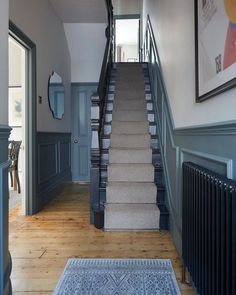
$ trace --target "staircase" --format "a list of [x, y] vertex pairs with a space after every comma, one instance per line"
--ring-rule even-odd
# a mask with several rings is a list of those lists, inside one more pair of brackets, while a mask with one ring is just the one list
[[[90, 198], [90, 221], [96, 228], [108, 230], [145, 230], [168, 229], [169, 214], [166, 205], [165, 183], [163, 170], [161, 150], [159, 145], [158, 122], [163, 122], [163, 117], [158, 120], [156, 107], [157, 99], [161, 100], [161, 97], [154, 97], [151, 90], [148, 63], [113, 63], [114, 23], [112, 1], [106, 0], [108, 16], [108, 25], [106, 29], [106, 44], [97, 91], [91, 98], [91, 175]], [[145, 60], [147, 56], [143, 55], [141, 59]], [[158, 86], [152, 84], [153, 90]], [[143, 52], [147, 50], [146, 46]]]
[[105, 216], [104, 226], [105, 230], [154, 230], [160, 228], [160, 212], [157, 206], [157, 187], [155, 183], [156, 177], [155, 168], [153, 162], [157, 141], [151, 136], [150, 131], [153, 116], [149, 115], [150, 104], [147, 100], [145, 78], [145, 68], [143, 64], [139, 63], [118, 63], [116, 66], [114, 84], [110, 86], [110, 90], [114, 90], [114, 98], [112, 110], [110, 142], [108, 153], [106, 193]]

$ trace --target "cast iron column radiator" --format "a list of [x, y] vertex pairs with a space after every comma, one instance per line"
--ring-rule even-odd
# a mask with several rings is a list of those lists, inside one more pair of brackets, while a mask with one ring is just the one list
[[200, 295], [236, 295], [236, 182], [226, 178], [209, 170], [189, 162], [183, 164], [183, 210], [182, 239], [183, 245], [182, 252], [184, 264], [184, 269], [186, 267], [191, 277], [192, 282]]

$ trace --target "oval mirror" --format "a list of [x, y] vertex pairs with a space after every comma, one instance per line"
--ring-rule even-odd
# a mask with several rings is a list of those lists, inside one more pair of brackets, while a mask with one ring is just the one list
[[49, 105], [52, 112], [54, 118], [58, 119], [62, 119], [64, 112], [64, 105], [65, 95], [64, 86], [62, 82], [62, 78], [55, 72], [53, 72], [51, 76], [50, 74], [48, 85], [48, 95]]

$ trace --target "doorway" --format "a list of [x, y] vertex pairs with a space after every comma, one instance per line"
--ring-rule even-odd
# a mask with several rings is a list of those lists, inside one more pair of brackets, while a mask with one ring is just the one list
[[21, 30], [10, 21], [9, 24], [9, 99], [8, 103], [9, 119], [9, 125], [12, 129], [9, 141], [9, 158], [12, 164], [11, 166], [15, 165], [15, 153], [12, 160], [12, 148], [17, 142], [18, 154], [17, 172], [14, 168], [9, 170], [10, 177], [9, 185], [11, 194], [16, 198], [10, 201], [10, 207], [20, 203], [23, 215], [32, 215], [38, 211], [36, 192], [36, 118], [36, 46]]
[[9, 67], [8, 100], [8, 124], [11, 128], [11, 132], [9, 140], [9, 157], [12, 162], [9, 172], [10, 173], [9, 184], [9, 209], [16, 207], [21, 204], [22, 206], [22, 212], [25, 212], [25, 204], [26, 192], [25, 185], [26, 181], [25, 148], [25, 112], [26, 90], [26, 59], [27, 53], [25, 47], [15, 40], [13, 37], [9, 36], [8, 42], [9, 48]]
[[140, 15], [125, 15], [121, 16], [114, 16], [115, 30], [115, 51], [114, 49], [115, 57], [115, 62], [139, 62], [140, 58]]

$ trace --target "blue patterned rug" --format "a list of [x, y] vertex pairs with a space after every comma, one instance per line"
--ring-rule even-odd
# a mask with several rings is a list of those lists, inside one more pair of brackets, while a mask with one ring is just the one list
[[56, 295], [72, 295], [76, 294], [85, 295], [181, 295], [170, 260], [154, 259], [70, 259], [61, 277], [53, 294]]

